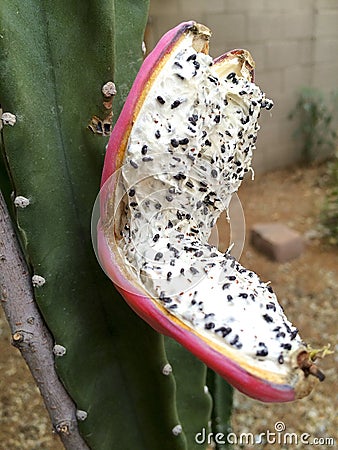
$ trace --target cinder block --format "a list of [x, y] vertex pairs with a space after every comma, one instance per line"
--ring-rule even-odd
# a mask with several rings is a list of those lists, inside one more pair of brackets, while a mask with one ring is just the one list
[[331, 37], [338, 36], [338, 29], [337, 25], [338, 19], [338, 10], [328, 10], [319, 13], [316, 18], [316, 37], [320, 37], [325, 36]]
[[280, 40], [282, 41], [272, 41], [267, 43], [267, 68], [272, 69], [284, 69], [290, 67], [288, 66], [297, 65], [299, 61], [299, 40], [292, 40], [286, 41]]
[[224, 14], [226, 13], [212, 14], [206, 13], [206, 23], [209, 28], [213, 31], [213, 45], [224, 48], [226, 43], [231, 41], [235, 41], [240, 42], [245, 40], [247, 32], [246, 17], [244, 13], [240, 14], [232, 13], [234, 14]]
[[304, 242], [300, 234], [291, 229], [285, 225], [280, 223], [258, 223], [253, 226], [250, 231], [250, 239], [252, 244], [260, 251], [268, 256], [269, 258], [278, 262], [286, 262], [299, 256], [304, 249]]

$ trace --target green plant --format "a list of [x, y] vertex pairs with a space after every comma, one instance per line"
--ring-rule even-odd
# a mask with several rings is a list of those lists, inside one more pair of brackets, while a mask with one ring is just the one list
[[[148, 0], [116, 0], [91, 2], [59, 0], [33, 1], [4, 0], [2, 4], [1, 23], [1, 72], [0, 87], [2, 108], [16, 115], [16, 125], [3, 128], [2, 149], [7, 175], [1, 172], [1, 189], [10, 185], [15, 195], [6, 197], [34, 286], [34, 299], [53, 337], [57, 373], [76, 406], [79, 429], [88, 446], [98, 450], [126, 449], [163, 450], [206, 448], [195, 443], [194, 436], [203, 427], [207, 428], [211, 417], [213, 389], [205, 391], [206, 367], [180, 346], [155, 332], [131, 311], [104, 275], [96, 260], [91, 246], [90, 229], [91, 209], [98, 191], [107, 137], [101, 133], [101, 123], [109, 124], [111, 109], [100, 90], [107, 81], [114, 81], [117, 87], [113, 110], [116, 118], [142, 60], [141, 45], [147, 18]], [[39, 352], [38, 345], [25, 326], [11, 321], [13, 337], [24, 336], [30, 349]], [[52, 423], [61, 436], [73, 433], [75, 425], [71, 422]], [[231, 405], [231, 389], [222, 394], [219, 384], [226, 384], [219, 379], [216, 395], [220, 402]], [[88, 130], [88, 123], [99, 133], [95, 135]], [[229, 411], [223, 417], [228, 420]]]
[[328, 242], [333, 245], [338, 245], [338, 155], [337, 153], [329, 169], [330, 181], [330, 187], [323, 208], [321, 215], [321, 220], [326, 230], [327, 234]]
[[308, 163], [317, 158], [330, 154], [334, 148], [335, 142], [337, 135], [334, 123], [334, 119], [337, 108], [337, 94], [332, 96], [333, 101], [330, 106], [321, 91], [317, 89], [309, 87], [304, 87], [299, 91], [296, 104], [289, 115], [289, 119], [293, 119], [297, 120], [297, 125], [293, 136], [300, 142], [303, 161]]

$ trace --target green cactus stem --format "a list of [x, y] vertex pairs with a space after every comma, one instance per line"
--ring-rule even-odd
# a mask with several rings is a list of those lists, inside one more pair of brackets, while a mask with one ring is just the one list
[[104, 121], [110, 113], [103, 104], [102, 86], [109, 81], [115, 81], [118, 93], [114, 102], [114, 112], [118, 112], [142, 58], [141, 44], [147, 16], [148, 1], [105, 1], [89, 2], [60, 0], [32, 1], [5, 0], [2, 5], [1, 26], [1, 104], [18, 118], [15, 126], [5, 128], [3, 149], [8, 164], [16, 198], [27, 199], [26, 207], [21, 208], [18, 199], [15, 218], [23, 249], [32, 275], [41, 277], [35, 279], [34, 296], [55, 341], [54, 352], [58, 374], [79, 410], [79, 428], [90, 448], [101, 450], [123, 449], [166, 450], [187, 449], [186, 438], [180, 430], [175, 399], [175, 385], [173, 375], [165, 376], [162, 371], [167, 362], [162, 338], [145, 324], [125, 305], [97, 264], [91, 246], [89, 225], [92, 205], [98, 190], [105, 146], [107, 138], [92, 134], [86, 127], [94, 116]]

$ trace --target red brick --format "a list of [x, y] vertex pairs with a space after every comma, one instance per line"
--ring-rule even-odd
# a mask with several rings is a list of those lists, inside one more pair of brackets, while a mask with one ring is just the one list
[[253, 246], [273, 260], [280, 262], [286, 262], [299, 256], [302, 252], [304, 248], [304, 241], [300, 234], [281, 223], [258, 223], [253, 226], [250, 231], [250, 240]]

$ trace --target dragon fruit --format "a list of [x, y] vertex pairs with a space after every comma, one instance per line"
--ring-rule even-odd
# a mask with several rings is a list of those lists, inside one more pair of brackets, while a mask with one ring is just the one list
[[254, 398], [268, 402], [287, 402], [306, 396], [323, 376], [314, 364], [312, 355], [295, 328], [287, 319], [271, 287], [260, 280], [254, 272], [246, 269], [231, 256], [230, 250], [224, 253], [208, 243], [211, 231], [221, 213], [228, 210], [231, 197], [238, 189], [245, 174], [251, 170], [251, 160], [259, 127], [257, 122], [262, 108], [269, 110], [273, 104], [254, 82], [254, 62], [248, 51], [235, 49], [214, 60], [208, 55], [209, 29], [194, 22], [186, 22], [169, 31], [145, 60], [141, 68], [110, 138], [105, 161], [100, 198], [101, 217], [98, 226], [98, 252], [102, 266], [130, 306], [156, 330], [174, 338], [242, 392]]

